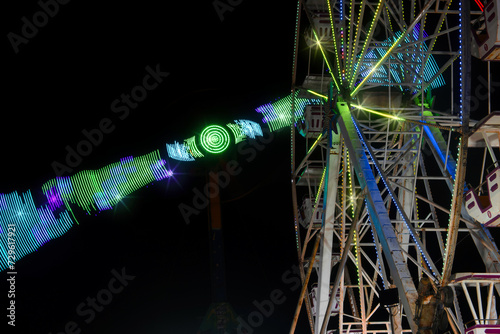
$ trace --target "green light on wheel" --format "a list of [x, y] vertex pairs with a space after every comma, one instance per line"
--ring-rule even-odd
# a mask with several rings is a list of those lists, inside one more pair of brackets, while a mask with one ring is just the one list
[[202, 132], [200, 138], [201, 145], [207, 152], [216, 154], [222, 152], [228, 148], [230, 143], [230, 136], [227, 130], [220, 126], [216, 125], [210, 125], [205, 128]]

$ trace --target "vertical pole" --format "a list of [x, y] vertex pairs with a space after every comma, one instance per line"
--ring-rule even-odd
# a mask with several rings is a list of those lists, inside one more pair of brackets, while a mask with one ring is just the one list
[[291, 176], [292, 196], [294, 223], [298, 256], [299, 261], [300, 263], [301, 249], [299, 239], [298, 216], [297, 198], [295, 180], [294, 174], [295, 172], [295, 128], [294, 124], [295, 102], [296, 71], [297, 63], [300, 25], [301, 11], [301, 4], [302, 0], [298, 0], [297, 5], [296, 22], [294, 44], [292, 74], [292, 81], [291, 90], [292, 94], [290, 116], [291, 123], [290, 126], [291, 162]]
[[226, 302], [225, 270], [222, 228], [220, 202], [220, 190], [217, 182], [214, 178], [217, 173], [210, 173], [209, 181], [210, 201], [210, 242], [211, 260], [212, 282], [212, 302]]
[[484, 319], [485, 319], [483, 311], [482, 300], [481, 292], [479, 282], [476, 282], [476, 292], [478, 305], [478, 309], [480, 321], [481, 324], [485, 324]]
[[[359, 208], [361, 207], [362, 202], [363, 198], [361, 197], [358, 201], [360, 202], [356, 206], [356, 211], [354, 219], [351, 225], [347, 239], [343, 248], [341, 259], [333, 286], [333, 291], [337, 290], [339, 286], [341, 278], [343, 278], [344, 270], [350, 250], [351, 246], [357, 226], [358, 221], [360, 212]], [[332, 293], [330, 298], [326, 312], [327, 314], [331, 313], [332, 308], [335, 297], [335, 293]], [[322, 325], [321, 330], [318, 334], [322, 334], [326, 333], [328, 323], [327, 318], [324, 318]]]
[[460, 82], [460, 96], [461, 110], [462, 134], [456, 170], [455, 182], [453, 192], [453, 201], [450, 214], [445, 256], [443, 266], [443, 273], [441, 281], [441, 285], [447, 285], [450, 279], [451, 275], [458, 233], [459, 222], [461, 217], [462, 201], [465, 179], [465, 171], [467, 163], [467, 157], [470, 113], [470, 67], [471, 45], [470, 41], [471, 37], [470, 26], [470, 2], [467, 0], [460, 0], [460, 26], [459, 31], [461, 35], [460, 42], [460, 56], [459, 58], [461, 71]]
[[330, 291], [331, 265], [333, 246], [335, 208], [337, 201], [337, 196], [339, 169], [341, 159], [339, 150], [340, 146], [340, 136], [330, 131], [329, 138], [329, 155], [327, 169], [327, 183], [325, 184], [324, 205], [325, 210], [322, 230], [323, 238], [320, 246], [319, 273], [318, 286], [317, 311], [315, 325], [315, 333], [320, 333], [322, 323], [324, 318], [329, 318], [331, 313], [326, 313], [329, 299], [329, 294], [335, 295], [336, 291]]
[[[486, 312], [485, 319], [492, 319], [491, 315], [490, 315], [492, 307], [493, 291], [494, 284], [491, 282], [489, 285], [488, 291], [487, 304], [486, 303], [487, 307]], [[492, 324], [492, 322], [488, 321], [486, 321], [485, 324]]]
[[[292, 203], [294, 222], [294, 227], [296, 240], [297, 252], [299, 264], [299, 271], [301, 279], [304, 285], [305, 279], [303, 263], [301, 259], [301, 255], [300, 232], [298, 220], [298, 208], [297, 204], [296, 181], [294, 176], [295, 170], [295, 102], [295, 98], [298, 54], [299, 38], [302, 4], [302, 0], [297, 0], [295, 29], [293, 55], [292, 66], [291, 91], [292, 98], [290, 114], [290, 121], [291, 119], [290, 129], [291, 161], [290, 159], [291, 173]], [[309, 303], [307, 300], [306, 304], [306, 308], [311, 329], [313, 332], [313, 322]]]
[[465, 283], [461, 281], [461, 285], [466, 297], [468, 303], [473, 317], [475, 322], [475, 324], [479, 324], [478, 319], [478, 317], [475, 309]]

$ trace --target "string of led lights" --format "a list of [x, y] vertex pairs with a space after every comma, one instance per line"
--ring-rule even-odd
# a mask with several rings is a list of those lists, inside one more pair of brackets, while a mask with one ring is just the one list
[[[350, 82], [350, 87], [351, 91], [354, 85], [355, 79], [360, 69], [359, 64], [365, 57], [366, 52], [368, 43], [374, 31], [374, 27], [380, 16], [385, 0], [379, 0], [376, 10], [371, 21], [369, 29], [367, 33], [367, 37], [364, 42], [360, 54], [355, 56], [358, 57], [358, 60], [354, 66], [354, 68], [351, 68], [351, 76], [349, 80]], [[359, 36], [361, 29], [357, 29], [356, 32], [355, 45], [357, 46], [359, 44], [359, 40], [360, 36]], [[357, 25], [359, 26], [360, 22], [360, 18], [364, 10], [365, 2], [363, 2], [358, 19]], [[354, 61], [354, 53], [350, 63], [352, 64]]]
[[420, 253], [430, 269], [431, 269], [434, 276], [440, 278], [440, 276], [435, 265], [430, 257], [427, 253], [422, 243], [409, 219], [403, 209], [402, 209], [400, 204], [392, 189], [388, 184], [386, 179], [380, 168], [376, 159], [372, 154], [371, 149], [367, 145], [365, 140], [360, 130], [354, 117], [351, 116], [359, 138], [367, 153], [370, 157], [377, 171], [380, 178], [383, 182], [387, 191], [391, 197], [392, 201], [403, 220], [406, 226]]
[[[362, 171], [365, 179], [370, 179], [372, 187], [364, 193], [357, 194], [347, 175], [342, 174], [342, 190], [333, 203], [324, 203], [325, 207], [333, 205], [340, 210], [333, 223], [342, 254], [345, 223], [350, 207], [344, 203], [349, 195], [369, 198], [368, 218], [364, 217], [356, 234], [356, 248], [351, 257], [354, 267], [339, 268], [338, 272], [357, 270], [358, 283], [344, 277], [344, 285], [357, 288], [359, 304], [353, 306], [352, 313], [342, 311], [338, 319], [330, 319], [329, 311], [320, 306], [337, 292], [324, 290], [315, 294], [316, 321], [323, 322], [322, 327], [315, 326], [313, 332], [323, 332], [334, 323], [338, 332], [344, 332], [354, 328], [369, 332], [379, 330], [375, 325], [369, 330], [372, 315], [378, 312], [372, 297], [379, 292], [380, 278], [385, 289], [397, 286], [400, 298], [399, 314], [391, 312], [399, 330], [408, 326], [415, 332], [419, 331], [416, 286], [423, 275], [429, 276], [434, 285], [447, 285], [444, 268], [451, 269], [452, 260], [434, 262], [434, 248], [428, 246], [428, 236], [441, 238], [446, 225], [436, 212], [436, 207], [447, 206], [447, 196], [438, 196], [423, 206], [416, 199], [427, 195], [432, 199], [432, 192], [444, 192], [441, 182], [445, 181], [451, 193], [451, 213], [446, 250], [440, 244], [441, 256], [453, 253], [456, 245], [451, 229], [459, 223], [462, 191], [452, 188], [450, 175], [458, 174], [459, 166], [453, 166], [455, 156], [464, 161], [462, 154], [467, 141], [466, 119], [463, 104], [468, 95], [463, 93], [470, 81], [464, 77], [464, 68], [471, 63], [464, 56], [463, 32], [470, 39], [468, 27], [463, 30], [462, 21], [470, 13], [462, 0], [450, 7], [451, 1], [388, 2], [383, 0], [360, 1], [342, 0], [336, 2], [310, 1], [305, 4], [316, 44], [307, 44], [322, 53], [321, 63], [312, 64], [315, 58], [310, 53], [307, 76], [303, 86], [309, 95], [321, 99], [322, 108], [310, 108], [303, 128], [306, 141], [305, 157], [294, 175], [299, 175], [297, 189], [312, 198], [316, 192], [329, 151], [324, 144], [330, 137], [327, 125], [338, 123], [342, 136], [352, 140], [347, 142], [349, 152], [344, 153], [343, 168], [347, 174], [349, 162]], [[323, 76], [326, 68], [337, 91], [327, 92]], [[316, 266], [320, 273], [331, 270], [327, 256]], [[481, 245], [481, 237], [473, 236], [480, 255], [490, 251]], [[449, 102], [443, 93], [450, 92], [452, 108], [443, 112], [443, 105]], [[370, 224], [373, 229], [371, 241], [364, 237]], [[459, 136], [459, 155], [453, 153], [458, 132]], [[335, 254], [338, 249], [323, 243], [322, 247]], [[431, 153], [423, 156], [421, 149], [429, 145]], [[310, 241], [306, 235], [301, 245], [305, 250]], [[482, 255], [488, 270], [492, 267], [486, 256]], [[318, 277], [318, 287], [326, 284], [322, 277]], [[303, 202], [301, 210], [307, 210], [309, 203]], [[372, 250], [370, 243], [383, 246]], [[365, 259], [364, 254], [371, 266], [362, 265]], [[321, 75], [310, 73], [321, 68]], [[391, 272], [385, 273], [385, 262]], [[372, 263], [376, 255], [378, 266]], [[345, 301], [341, 290], [341, 305]], [[408, 323], [403, 324], [403, 312]], [[464, 326], [457, 322], [456, 329]], [[444, 78], [451, 78], [451, 82], [445, 82]], [[456, 121], [459, 114], [461, 125]], [[461, 75], [455, 76], [457, 68]], [[357, 178], [361, 186], [364, 181]]]
[[336, 78], [335, 77], [333, 72], [329, 61], [326, 55], [320, 40], [317, 35], [316, 31], [313, 30], [314, 36], [316, 40], [317, 45], [318, 45], [323, 56], [323, 58], [328, 68], [330, 74], [337, 89], [338, 90], [340, 89]]
[[[396, 41], [400, 40], [402, 33], [398, 31], [393, 38], [380, 43], [381, 47], [372, 49], [365, 54], [360, 55], [356, 64], [356, 68], [362, 78], [370, 77], [367, 82], [385, 85], [405, 82], [406, 77], [409, 77], [415, 85], [414, 92], [418, 92], [425, 81], [426, 88], [436, 89], [445, 85], [443, 75], [439, 73], [439, 67], [433, 55], [427, 54], [428, 48], [425, 44], [419, 43], [422, 51], [409, 53], [407, 52], [395, 52], [389, 56], [392, 64], [387, 68], [390, 72], [390, 80], [385, 66], [380, 66], [373, 70], [369, 65], [367, 60], [376, 61], [383, 58], [388, 52], [385, 48], [390, 48], [391, 45], [395, 45]], [[412, 34], [408, 34], [404, 39], [404, 44], [409, 45], [415, 40], [419, 40], [419, 33], [423, 33], [423, 37], [427, 37], [427, 33], [420, 29], [420, 24], [416, 24], [413, 30]], [[358, 82], [351, 80], [351, 90], [355, 84], [359, 84], [363, 80], [359, 78]], [[411, 62], [406, 61], [404, 57], [411, 57]], [[413, 73], [406, 73], [405, 69], [410, 69]], [[357, 72], [352, 75], [353, 79], [357, 77]], [[358, 66], [363, 59], [364, 63]], [[399, 85], [400, 90], [404, 89]]]
[[[470, 3], [467, 1], [458, 0], [459, 13], [458, 17], [459, 23], [458, 25], [459, 39], [458, 51], [459, 55], [459, 84], [458, 103], [460, 122], [463, 132], [461, 137], [459, 138], [456, 169], [450, 208], [450, 213], [448, 225], [443, 267], [442, 270], [442, 283], [445, 284], [449, 282], [453, 263], [455, 255], [455, 250], [458, 234], [458, 229], [462, 197], [464, 192], [465, 170], [465, 163], [467, 160], [467, 154], [469, 123], [469, 100], [470, 88], [468, 87], [466, 95], [464, 91], [464, 85], [469, 86], [470, 78], [466, 73], [470, 71], [465, 69], [471, 66], [464, 63], [469, 60], [464, 60], [464, 49], [470, 49], [470, 41], [464, 38], [463, 26], [463, 12], [462, 8], [465, 7], [467, 18], [469, 18], [470, 7]], [[464, 104], [464, 98], [467, 102], [467, 105]]]
[[[328, 4], [328, 8], [330, 20], [330, 27], [332, 34], [332, 38], [334, 45], [334, 54], [336, 58], [337, 70], [338, 76], [341, 77], [341, 69], [338, 55], [339, 55], [337, 44], [337, 36], [335, 28], [333, 23], [334, 21], [330, 0], [326, 3]], [[342, 19], [342, 9], [343, 5], [342, 0], [341, 0], [340, 5], [341, 12], [340, 16]], [[343, 41], [343, 30], [341, 27], [341, 41]], [[341, 48], [342, 56], [343, 54], [343, 44]]]
[[[442, 126], [435, 123], [409, 119], [375, 110], [351, 103], [351, 107], [352, 107], [380, 116], [398, 121], [411, 123], [426, 126], [432, 127], [447, 131], [457, 132], [461, 132], [461, 128], [457, 128]], [[314, 95], [322, 98], [328, 100], [328, 96], [309, 90], [306, 91]], [[428, 111], [424, 110], [424, 115], [429, 117], [433, 114]]]

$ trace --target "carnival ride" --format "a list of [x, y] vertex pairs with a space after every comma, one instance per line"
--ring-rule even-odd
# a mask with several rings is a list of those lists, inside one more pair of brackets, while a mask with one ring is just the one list
[[[499, 167], [497, 158], [500, 134], [499, 113], [492, 111], [488, 100], [488, 116], [478, 122], [470, 119], [470, 56], [473, 52], [484, 60], [499, 60], [494, 50], [487, 53], [471, 50], [472, 40], [478, 49], [486, 43], [490, 51], [498, 47], [498, 40], [489, 39], [498, 23], [498, 1], [477, 2], [479, 10], [470, 10], [469, 2], [364, 0], [358, 1], [298, 1], [293, 59], [291, 95], [255, 109], [262, 122], [243, 119], [207, 127], [199, 134], [138, 157], [127, 157], [98, 170], [80, 172], [70, 177], [57, 177], [42, 184], [43, 199], [34, 198], [31, 192], [0, 194], [0, 270], [13, 270], [10, 258], [15, 247], [17, 260], [65, 233], [77, 222], [75, 207], [90, 214], [110, 209], [130, 193], [152, 182], [172, 177], [174, 173], [167, 168], [167, 159], [187, 162], [222, 153], [233, 144], [263, 136], [263, 126], [272, 131], [290, 128], [293, 223], [302, 287], [290, 333], [294, 332], [303, 305], [312, 333], [430, 333], [449, 325], [456, 334], [499, 329], [496, 301], [500, 292], [500, 254], [489, 229], [500, 224]], [[458, 239], [462, 235], [469, 235], [484, 264], [484, 272], [456, 272], [453, 267]], [[465, 183], [468, 151], [482, 148], [484, 152], [480, 166], [480, 177], [472, 187]], [[301, 49], [308, 49], [308, 70], [303, 82], [297, 83]], [[468, 328], [464, 314], [473, 319], [473, 326]], [[14, 246], [8, 240], [13, 232], [18, 240]], [[487, 38], [478, 31], [488, 30]], [[471, 310], [464, 313], [464, 305]]]
[[[322, 105], [306, 107], [304, 120], [297, 125], [306, 141], [292, 130], [292, 187], [298, 257], [301, 268], [303, 288], [290, 333], [294, 332], [303, 297], [311, 332], [361, 333], [431, 333], [448, 326], [457, 333], [499, 330], [496, 302], [499, 291], [499, 251], [487, 227], [497, 226], [499, 221], [498, 158], [499, 112], [492, 112], [489, 99], [487, 117], [478, 122], [470, 118], [487, 114], [476, 110], [475, 115], [470, 113], [471, 52], [484, 60], [496, 60], [498, 18], [496, 14], [497, 2], [477, 3], [477, 10], [471, 10], [468, 1], [338, 1], [306, 1], [297, 12], [292, 91], [300, 87], [302, 97], [321, 97]], [[483, 261], [485, 273], [458, 273], [453, 268], [457, 244], [466, 235], [470, 235]], [[302, 84], [295, 84], [301, 42], [309, 47], [306, 79]], [[482, 162], [474, 161], [474, 187], [465, 182], [469, 146], [471, 151], [484, 148]], [[478, 22], [487, 22], [489, 35], [484, 32], [478, 45]], [[459, 270], [469, 270], [462, 262]]]

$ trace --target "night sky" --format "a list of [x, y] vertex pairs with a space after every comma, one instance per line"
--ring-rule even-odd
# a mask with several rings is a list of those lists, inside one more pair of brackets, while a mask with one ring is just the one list
[[[218, 2], [222, 6], [218, 14], [211, 0], [182, 2], [137, 1], [112, 3], [69, 1], [47, 7], [52, 14], [37, 32], [24, 28], [31, 37], [14, 46], [8, 38], [10, 32], [21, 35], [26, 20], [40, 19], [41, 4], [31, 0], [4, 3], [1, 20], [4, 34], [2, 71], [3, 87], [3, 113], [0, 129], [2, 156], [2, 176], [0, 180], [0, 193], [31, 191], [36, 199], [40, 197], [42, 183], [55, 177], [54, 162], [65, 164], [68, 146], [74, 149], [85, 137], [82, 131], [96, 129], [104, 122], [108, 133], [66, 176], [87, 169], [97, 169], [130, 155], [137, 156], [159, 149], [166, 158], [165, 144], [198, 135], [206, 125], [225, 124], [239, 118], [261, 121], [254, 108], [289, 94], [291, 85], [292, 53], [295, 12], [295, 2], [254, 0]], [[282, 291], [282, 300], [254, 333], [283, 333], [289, 330], [298, 298], [295, 243], [290, 185], [290, 149], [289, 130], [274, 133], [268, 144], [246, 147], [246, 151], [233, 146], [223, 154], [193, 162], [169, 161], [174, 177], [150, 185], [130, 195], [114, 209], [90, 216], [75, 208], [79, 224], [61, 237], [48, 243], [16, 264], [16, 328], [9, 327], [4, 314], [2, 324], [8, 333], [63, 333], [71, 321], [83, 333], [196, 333], [211, 302], [208, 214], [206, 208], [190, 216], [188, 225], [179, 208], [180, 204], [193, 205], [195, 190], [203, 190], [209, 170], [225, 167], [228, 161], [237, 160], [240, 171], [221, 192], [222, 216], [226, 261], [227, 299], [243, 320], [276, 290]], [[124, 285], [98, 313], [78, 315], [79, 306], [105, 289], [116, 274], [126, 277]], [[160, 72], [157, 84], [137, 106], [116, 110], [126, 103], [112, 104], [138, 85], [143, 85], [143, 77], [152, 71]], [[7, 294], [6, 272], [1, 272], [0, 296]], [[301, 314], [297, 332], [307, 330], [305, 313]]]
[[[54, 177], [53, 161], [64, 163], [67, 145], [74, 148], [85, 138], [81, 131], [96, 129], [105, 118], [111, 121], [101, 143], [66, 176], [84, 169], [97, 169], [127, 156], [145, 154], [157, 149], [166, 156], [164, 145], [196, 135], [208, 124], [225, 124], [239, 118], [260, 121], [255, 108], [290, 93], [295, 5], [287, 2], [243, 1], [220, 16], [209, 1], [159, 3], [155, 1], [101, 3], [73, 1], [59, 5], [59, 9], [33, 37], [18, 45], [17, 54], [7, 36], [10, 31], [21, 36], [25, 17], [31, 20], [41, 7], [35, 0], [11, 3], [1, 12], [4, 34], [2, 72], [4, 84], [4, 105], [1, 126], [2, 168], [0, 193], [31, 190], [35, 198], [40, 196], [42, 183]], [[268, 299], [273, 290], [280, 289], [286, 299], [254, 332], [285, 331], [289, 328], [298, 296], [292, 266], [297, 262], [293, 229], [289, 175], [289, 131], [275, 134], [270, 143], [254, 153], [241, 154], [235, 146], [219, 156], [190, 163], [169, 162], [176, 176], [135, 192], [114, 209], [91, 217], [75, 208], [79, 223], [63, 236], [48, 243], [16, 264], [16, 326], [14, 332], [3, 315], [2, 326], [15, 333], [61, 333], [68, 322], [74, 321], [83, 333], [196, 333], [211, 302], [210, 264], [207, 210], [201, 210], [186, 223], [178, 208], [181, 203], [192, 205], [195, 189], [203, 189], [208, 171], [232, 160], [238, 161], [241, 171], [221, 193], [226, 259], [228, 301], [243, 319], [257, 307], [252, 302]], [[78, 306], [108, 287], [114, 271], [134, 277], [95, 317], [77, 315]], [[162, 72], [161, 82], [134, 108], [114, 113], [111, 103], [142, 83], [148, 68]], [[6, 273], [1, 272], [1, 295], [7, 294]]]

